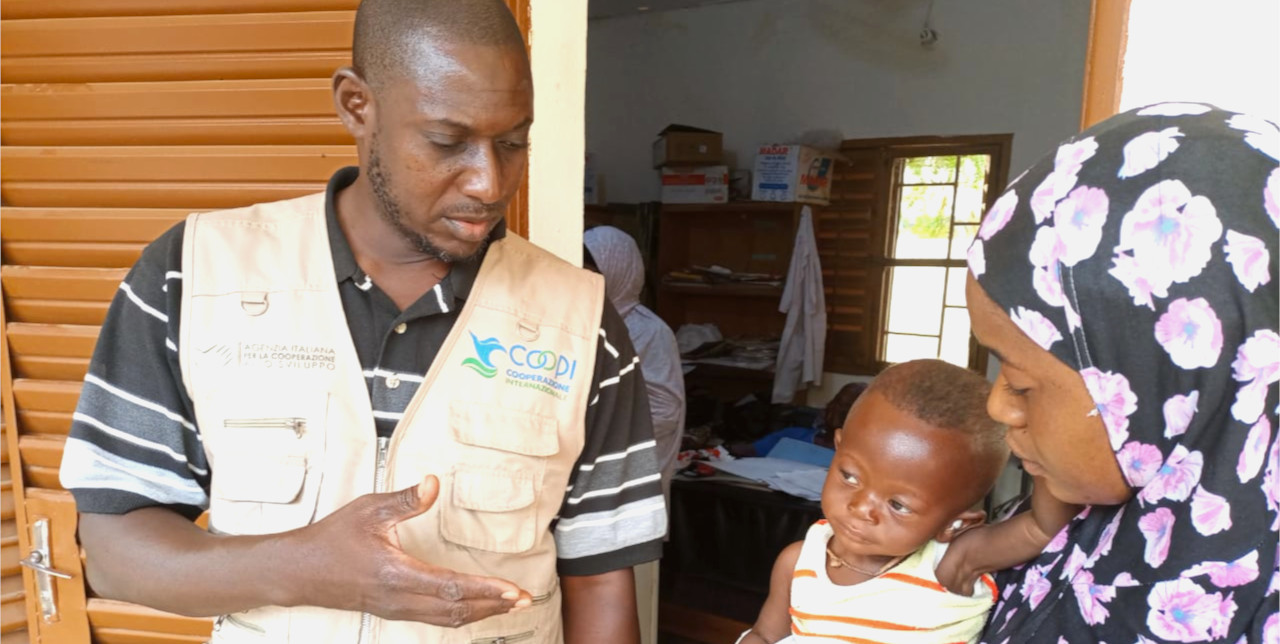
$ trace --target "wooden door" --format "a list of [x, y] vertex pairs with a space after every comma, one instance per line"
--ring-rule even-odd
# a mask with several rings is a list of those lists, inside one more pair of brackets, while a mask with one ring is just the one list
[[[335, 168], [356, 163], [354, 146], [333, 113], [329, 77], [335, 68], [348, 63], [355, 0], [6, 0], [0, 8], [0, 294], [3, 429], [6, 476], [0, 477], [0, 576], [0, 604], [6, 641], [24, 636], [13, 625], [24, 597], [29, 641], [50, 643], [203, 642], [212, 621], [181, 617], [95, 596], [84, 585], [73, 498], [58, 483], [58, 466], [80, 388], [106, 308], [119, 283], [144, 246], [191, 211], [239, 206], [320, 191]], [[512, 230], [527, 234], [526, 190], [523, 186], [508, 215]], [[529, 0], [509, 0], [528, 39]], [[18, 584], [19, 558], [70, 577], [47, 576], [25, 566]], [[38, 559], [31, 555], [43, 538], [48, 546]]]

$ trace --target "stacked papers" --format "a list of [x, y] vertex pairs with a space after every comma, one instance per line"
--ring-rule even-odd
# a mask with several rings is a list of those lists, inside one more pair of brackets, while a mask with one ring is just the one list
[[803, 463], [779, 458], [762, 457], [760, 458], [742, 458], [731, 461], [709, 462], [707, 464], [727, 473], [766, 484], [769, 488], [812, 501], [820, 500], [821, 492], [827, 473], [827, 469]]

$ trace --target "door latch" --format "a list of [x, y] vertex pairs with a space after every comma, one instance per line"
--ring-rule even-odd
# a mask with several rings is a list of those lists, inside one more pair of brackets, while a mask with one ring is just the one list
[[44, 517], [31, 522], [30, 528], [32, 549], [26, 558], [19, 561], [20, 565], [33, 571], [35, 578], [42, 619], [46, 622], [57, 621], [58, 615], [53, 577], [71, 580], [74, 576], [57, 570], [51, 567], [51, 557], [49, 541], [49, 521]]

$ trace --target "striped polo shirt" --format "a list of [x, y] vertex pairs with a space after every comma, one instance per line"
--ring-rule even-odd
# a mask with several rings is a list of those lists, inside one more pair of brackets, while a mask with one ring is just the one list
[[[190, 399], [186, 395], [178, 360], [184, 226], [180, 223], [147, 247], [120, 287], [110, 306], [88, 371], [64, 453], [61, 483], [73, 493], [80, 512], [120, 514], [143, 507], [164, 506], [193, 519], [208, 507], [210, 473]], [[607, 300], [602, 314], [594, 376], [585, 417], [585, 441], [554, 526], [560, 575], [595, 575], [659, 558], [666, 517], [645, 387], [625, 324]], [[358, 265], [336, 216], [335, 194], [356, 180], [358, 168], [343, 168], [331, 178], [326, 191], [326, 215], [336, 280], [350, 333], [363, 369], [378, 434], [389, 435], [401, 418], [470, 293], [482, 259], [456, 263], [444, 279], [402, 312]], [[496, 240], [507, 233], [501, 222], [490, 237]]]

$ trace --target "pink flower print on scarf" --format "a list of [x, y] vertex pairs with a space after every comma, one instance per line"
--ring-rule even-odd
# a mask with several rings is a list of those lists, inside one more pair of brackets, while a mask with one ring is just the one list
[[1139, 492], [1138, 497], [1143, 503], [1154, 504], [1166, 499], [1177, 501], [1183, 501], [1189, 498], [1195, 487], [1199, 484], [1203, 467], [1203, 455], [1198, 451], [1188, 451], [1184, 445], [1176, 445], [1150, 482]]
[[1060, 552], [1066, 544], [1068, 537], [1069, 525], [1063, 527], [1050, 541], [1043, 551], [1045, 552]]
[[1018, 201], [1018, 194], [1012, 190], [1008, 190], [996, 201], [981, 223], [978, 233], [978, 237], [983, 240], [988, 240], [1006, 226], [1015, 212]]
[[1157, 132], [1148, 132], [1135, 137], [1124, 145], [1123, 152], [1124, 162], [1117, 175], [1120, 179], [1133, 177], [1153, 168], [1179, 148], [1178, 138], [1184, 136], [1177, 127], [1171, 127]]
[[1158, 116], [1179, 116], [1204, 114], [1212, 109], [1210, 106], [1197, 103], [1174, 102], [1156, 104], [1142, 109], [1137, 112], [1138, 115], [1149, 116], [1153, 115]]
[[1258, 238], [1228, 230], [1226, 236], [1225, 253], [1236, 277], [1245, 289], [1252, 293], [1259, 286], [1269, 283], [1271, 278], [1269, 268], [1270, 256], [1263, 241]]
[[1193, 566], [1180, 575], [1185, 578], [1192, 578], [1207, 574], [1214, 585], [1220, 588], [1227, 588], [1245, 585], [1257, 579], [1260, 573], [1258, 565], [1259, 554], [1256, 549], [1232, 562], [1207, 561]]
[[1036, 223], [1041, 223], [1052, 215], [1054, 205], [1071, 191], [1078, 179], [1078, 173], [1085, 162], [1096, 154], [1098, 144], [1092, 136], [1082, 140], [1061, 145], [1056, 152], [1054, 171], [1049, 174], [1034, 191], [1030, 201], [1030, 205], [1035, 217]]
[[1112, 448], [1118, 450], [1128, 437], [1129, 416], [1137, 410], [1137, 397], [1132, 391], [1127, 377], [1121, 373], [1105, 372], [1093, 367], [1079, 371], [1108, 431]]
[[1266, 620], [1263, 630], [1263, 644], [1275, 644], [1280, 643], [1280, 614], [1272, 613]]
[[[1125, 285], [1136, 304], [1144, 304], [1153, 309], [1149, 296], [1166, 297], [1171, 283], [1184, 283], [1202, 272], [1212, 255], [1212, 245], [1222, 236], [1222, 224], [1212, 203], [1205, 196], [1194, 196], [1180, 180], [1165, 180], [1154, 185], [1143, 192], [1121, 222], [1119, 243], [1116, 248], [1115, 264], [1110, 273]], [[1128, 251], [1132, 253], [1132, 262], [1119, 261]]]
[[1153, 568], [1158, 568], [1163, 564], [1167, 557], [1170, 545], [1172, 530], [1176, 519], [1170, 509], [1161, 507], [1139, 518], [1138, 526], [1146, 541], [1144, 552], [1144, 561]]
[[1051, 565], [1046, 566], [1037, 566], [1030, 568], [1025, 576], [1025, 580], [1020, 589], [1022, 596], [1029, 602], [1029, 607], [1033, 610], [1045, 599], [1051, 587], [1050, 582], [1045, 578], [1045, 574]]
[[1101, 189], [1081, 186], [1072, 191], [1066, 198], [1059, 202], [1054, 210], [1054, 226], [1062, 246], [1060, 259], [1066, 266], [1073, 266], [1093, 256], [1101, 239], [1103, 229], [1109, 210], [1109, 200], [1105, 191]]
[[1250, 430], [1238, 460], [1237, 467], [1237, 475], [1241, 483], [1246, 483], [1256, 477], [1261, 468], [1266, 456], [1267, 447], [1271, 440], [1271, 426], [1269, 418], [1263, 414], [1259, 420]]
[[1200, 642], [1221, 636], [1229, 622], [1229, 616], [1234, 614], [1236, 607], [1230, 596], [1224, 598], [1221, 593], [1208, 593], [1196, 583], [1188, 579], [1180, 578], [1155, 584], [1148, 596], [1149, 610], [1147, 624], [1153, 634], [1162, 639], [1178, 642]]
[[1275, 160], [1280, 162], [1280, 127], [1263, 118], [1251, 115], [1241, 114], [1236, 114], [1227, 121], [1228, 126], [1234, 129], [1246, 132], [1244, 139], [1247, 144]]
[[1079, 545], [1075, 545], [1067, 558], [1060, 576], [1069, 582], [1074, 580], [1081, 571], [1085, 569], [1092, 563], [1090, 559]]
[[1116, 513], [1109, 524], [1105, 527], [1099, 539], [1098, 543], [1090, 557], [1090, 566], [1100, 558], [1109, 554], [1120, 525], [1124, 512], [1123, 506]]
[[1153, 479], [1163, 463], [1164, 455], [1156, 446], [1133, 441], [1126, 444], [1116, 455], [1116, 459], [1128, 483], [1134, 488], [1143, 488]]
[[981, 277], [986, 271], [986, 265], [983, 241], [977, 238], [971, 245], [967, 254], [967, 263], [969, 268], [975, 279]]
[[1273, 531], [1280, 530], [1280, 470], [1277, 464], [1280, 447], [1280, 440], [1272, 443], [1264, 473], [1262, 486], [1268, 508], [1275, 516], [1270, 528]]
[[1127, 287], [1135, 305], [1144, 306], [1154, 310], [1153, 294], [1160, 286], [1151, 278], [1144, 271], [1139, 268], [1137, 260], [1132, 256], [1124, 254], [1117, 254], [1113, 259], [1113, 267], [1107, 272]]
[[1106, 604], [1115, 598], [1116, 592], [1113, 586], [1094, 584], [1094, 579], [1092, 573], [1086, 571], [1081, 573], [1071, 585], [1082, 617], [1087, 624], [1092, 625], [1100, 624], [1108, 618], [1109, 614]]
[[1218, 362], [1223, 344], [1222, 324], [1216, 313], [1205, 298], [1192, 299], [1180, 298], [1171, 302], [1165, 313], [1159, 319], [1154, 327], [1155, 338], [1170, 356], [1174, 364], [1184, 369], [1212, 367]]
[[1060, 278], [1060, 261], [1065, 253], [1065, 247], [1055, 228], [1051, 226], [1045, 226], [1038, 229], [1032, 245], [1029, 250], [1029, 260], [1035, 268], [1032, 277], [1033, 285], [1036, 292], [1047, 305], [1057, 307], [1065, 306], [1066, 300]]
[[1232, 415], [1241, 422], [1252, 424], [1262, 415], [1268, 386], [1280, 380], [1280, 335], [1268, 328], [1256, 332], [1238, 347], [1236, 358], [1232, 364], [1234, 379], [1244, 384], [1238, 389], [1235, 401], [1231, 409]]
[[1039, 346], [1047, 351], [1055, 343], [1063, 339], [1062, 335], [1049, 319], [1037, 311], [1019, 306], [1009, 312], [1011, 320], [1032, 340]]
[[1264, 188], [1263, 195], [1264, 209], [1278, 229], [1280, 226], [1280, 167], [1269, 174]]
[[1194, 390], [1186, 395], [1174, 395], [1165, 402], [1163, 408], [1165, 427], [1164, 436], [1169, 439], [1184, 434], [1198, 408], [1199, 390]]
[[1223, 497], [1207, 491], [1203, 486], [1199, 486], [1192, 497], [1191, 512], [1193, 526], [1201, 534], [1207, 536], [1229, 529], [1232, 524], [1230, 503]]

